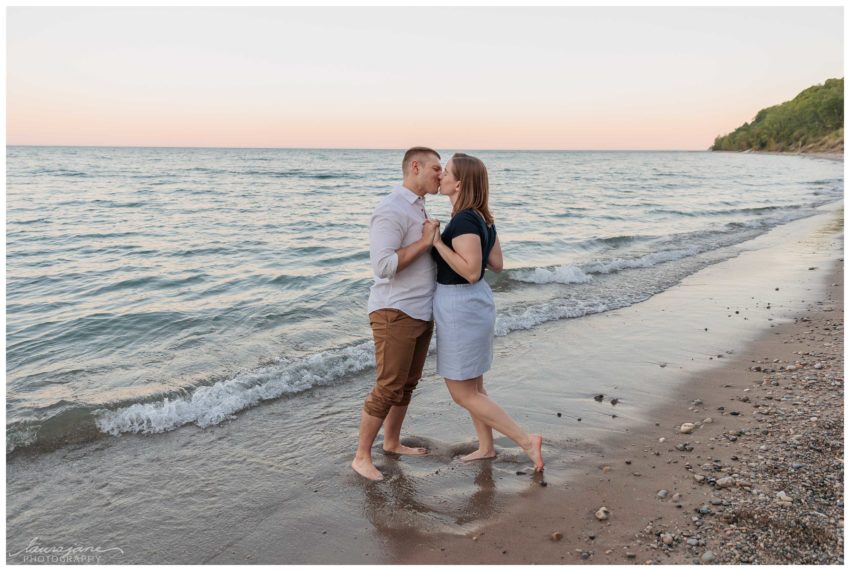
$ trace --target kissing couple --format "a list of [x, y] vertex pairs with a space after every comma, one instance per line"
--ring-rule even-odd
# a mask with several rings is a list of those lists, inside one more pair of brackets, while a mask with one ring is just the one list
[[[509, 437], [525, 451], [537, 471], [543, 471], [542, 436], [525, 432], [485, 391], [483, 375], [492, 365], [496, 310], [491, 289], [483, 278], [486, 268], [499, 273], [503, 267], [502, 250], [489, 206], [489, 187], [487, 170], [481, 159], [457, 152], [442, 169], [439, 153], [427, 147], [415, 147], [406, 151], [402, 161], [403, 183], [382, 199], [374, 211], [369, 226], [370, 258], [374, 279], [367, 306], [375, 344], [376, 382], [362, 409], [357, 452], [351, 466], [358, 474], [372, 481], [384, 478], [373, 462], [371, 450], [379, 430], [384, 427], [383, 451], [412, 456], [428, 454], [428, 450], [401, 445], [400, 432], [414, 390], [420, 380], [435, 324], [437, 336], [437, 373], [443, 377], [453, 401], [468, 411], [478, 438], [478, 449], [460, 459], [465, 462], [496, 457], [493, 429]], [[451, 200], [453, 217], [440, 234], [440, 222], [427, 216], [424, 197], [439, 193]]]

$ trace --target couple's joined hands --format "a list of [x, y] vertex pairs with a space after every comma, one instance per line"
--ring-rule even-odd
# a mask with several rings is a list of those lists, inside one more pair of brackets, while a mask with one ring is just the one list
[[429, 218], [423, 224], [423, 240], [432, 245], [441, 239], [439, 230], [440, 228], [440, 220]]

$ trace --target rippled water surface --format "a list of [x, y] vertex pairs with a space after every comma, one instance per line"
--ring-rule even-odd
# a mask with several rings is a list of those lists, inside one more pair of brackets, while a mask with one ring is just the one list
[[[52, 445], [105, 432], [162, 432], [190, 422], [209, 427], [257, 403], [320, 385], [334, 385], [374, 364], [366, 311], [369, 284], [367, 227], [370, 211], [400, 178], [400, 151], [324, 150], [8, 147], [7, 160], [7, 451], [34, 444]], [[498, 336], [556, 319], [573, 318], [634, 304], [677, 283], [688, 274], [730, 255], [723, 248], [746, 241], [777, 225], [812, 214], [816, 207], [843, 197], [843, 165], [839, 162], [780, 156], [661, 152], [483, 152], [477, 153], [489, 167], [493, 207], [506, 258], [506, 273], [487, 276], [497, 294]], [[440, 196], [428, 198], [429, 214], [448, 221], [449, 202]]]

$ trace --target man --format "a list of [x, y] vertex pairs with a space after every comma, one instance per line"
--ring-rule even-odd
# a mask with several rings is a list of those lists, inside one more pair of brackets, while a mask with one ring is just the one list
[[436, 274], [436, 266], [429, 253], [434, 236], [439, 224], [428, 219], [425, 209], [425, 195], [438, 193], [441, 174], [440, 156], [436, 151], [424, 147], [413, 147], [406, 152], [402, 161], [403, 185], [396, 188], [377, 205], [370, 222], [370, 259], [375, 281], [370, 292], [368, 311], [375, 344], [377, 380], [365, 402], [361, 415], [358, 448], [351, 467], [360, 475], [371, 480], [383, 480], [382, 473], [372, 464], [371, 449], [378, 432], [384, 426], [383, 451], [397, 454], [422, 455], [428, 453], [426, 449], [403, 446], [400, 441], [400, 430], [414, 389], [420, 379], [433, 330], [432, 306]]

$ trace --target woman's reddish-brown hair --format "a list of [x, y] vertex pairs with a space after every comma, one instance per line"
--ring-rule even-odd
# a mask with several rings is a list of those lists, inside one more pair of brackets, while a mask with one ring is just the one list
[[462, 153], [456, 153], [451, 158], [453, 175], [460, 183], [460, 190], [452, 212], [453, 216], [462, 210], [471, 208], [477, 210], [484, 218], [487, 224], [493, 224], [494, 219], [489, 209], [489, 184], [486, 166], [479, 158]]

